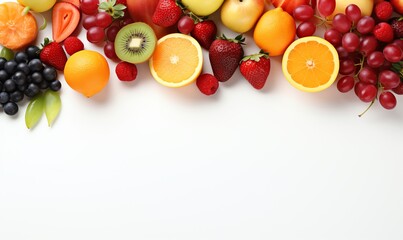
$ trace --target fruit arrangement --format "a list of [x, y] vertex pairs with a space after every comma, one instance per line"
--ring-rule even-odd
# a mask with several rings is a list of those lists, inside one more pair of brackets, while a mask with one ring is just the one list
[[[137, 76], [137, 64], [148, 64], [151, 76], [160, 84], [169, 87], [195, 86], [206, 96], [213, 95], [218, 91], [219, 85], [231, 80], [237, 69], [256, 91], [262, 89], [270, 78], [271, 65], [270, 58], [277, 57], [282, 58], [282, 72], [290, 84], [300, 90], [307, 92], [323, 91], [335, 83], [339, 92], [346, 93], [352, 90], [361, 101], [373, 104], [377, 101], [386, 109], [393, 109], [397, 103], [396, 95], [403, 95], [403, 34], [402, 1], [396, 0], [246, 0], [242, 1], [232, 0], [69, 0], [18, 0], [18, 2], [5, 2], [0, 4], [0, 43], [3, 47], [0, 53], [0, 103], [5, 114], [13, 115], [18, 112], [18, 103], [22, 103], [25, 95], [29, 101], [25, 115], [27, 128], [32, 128], [45, 112], [50, 126], [62, 108], [59, 93], [63, 80], [57, 79], [58, 71], [64, 73], [64, 80], [70, 88], [90, 98], [107, 87], [112, 72], [121, 81], [134, 81]], [[51, 10], [52, 34], [41, 46], [35, 46], [40, 28], [34, 15]], [[222, 25], [235, 33], [233, 38], [221, 34], [216, 22], [208, 17], [213, 14], [219, 14]], [[248, 44], [254, 44], [262, 51], [246, 56], [244, 50], [245, 38], [251, 38]], [[86, 39], [79, 39], [76, 34], [81, 28], [86, 30]], [[85, 44], [95, 44], [100, 51], [85, 50]], [[213, 72], [206, 72], [203, 68], [204, 61], [209, 61]], [[203, 59], [203, 51], [207, 51], [209, 58]], [[115, 71], [110, 71], [110, 65], [115, 65]]]

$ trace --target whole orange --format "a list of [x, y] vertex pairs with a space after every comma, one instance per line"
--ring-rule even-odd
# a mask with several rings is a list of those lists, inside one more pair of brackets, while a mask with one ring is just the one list
[[107, 84], [109, 80], [110, 75], [110, 71], [108, 63], [103, 55], [97, 52], [89, 50], [82, 50], [72, 55], [68, 60], [65, 66], [64, 73], [65, 79], [69, 86], [73, 89], [81, 93], [86, 97], [90, 97], [96, 94], [102, 90]]
[[281, 8], [280, 7], [268, 11], [262, 15], [262, 16], [258, 21], [254, 31], [253, 38], [258, 47], [269, 53], [270, 56], [278, 56], [283, 54], [288, 46], [294, 41], [296, 33], [296, 27], [295, 22], [292, 16]]

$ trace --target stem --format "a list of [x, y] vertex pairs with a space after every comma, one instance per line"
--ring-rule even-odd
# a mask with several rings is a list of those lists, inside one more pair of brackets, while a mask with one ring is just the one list
[[373, 100], [372, 101], [365, 111], [358, 115], [360, 117], [361, 117], [371, 108], [375, 101], [375, 99]]
[[21, 14], [23, 15], [21, 16], [26, 16], [24, 15], [28, 14], [29, 10], [30, 12], [30, 7], [28, 6], [26, 6], [23, 10]]

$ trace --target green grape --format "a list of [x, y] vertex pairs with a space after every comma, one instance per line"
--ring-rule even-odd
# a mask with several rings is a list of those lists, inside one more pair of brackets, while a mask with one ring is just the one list
[[35, 12], [44, 12], [49, 10], [55, 5], [56, 1], [57, 0], [18, 0], [18, 2], [22, 5], [26, 7], [29, 7], [29, 9], [34, 11]]

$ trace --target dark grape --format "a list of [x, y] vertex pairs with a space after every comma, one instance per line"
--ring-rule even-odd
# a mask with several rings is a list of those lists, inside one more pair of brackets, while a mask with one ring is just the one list
[[350, 76], [344, 76], [340, 78], [337, 83], [337, 88], [340, 92], [344, 93], [348, 92], [354, 88], [354, 86], [355, 82], [354, 77]]
[[356, 27], [358, 32], [362, 34], [366, 34], [371, 33], [375, 26], [375, 20], [371, 17], [367, 16], [363, 16], [357, 23], [357, 25]]
[[16, 90], [17, 86], [15, 82], [13, 80], [9, 79], [5, 81], [3, 85], [5, 91], [9, 93], [10, 93]]
[[114, 42], [117, 34], [119, 31], [120, 29], [121, 28], [115, 25], [110, 27], [109, 27], [106, 32], [107, 40], [111, 42]]
[[17, 90], [10, 94], [10, 100], [11, 102], [15, 102], [15, 103], [19, 102], [24, 98], [24, 94], [20, 91]]
[[27, 55], [29, 60], [36, 59], [34, 58], [39, 58], [39, 54], [40, 50], [39, 47], [35, 46], [36, 45], [31, 45], [30, 47], [29, 45], [25, 51]]
[[354, 52], [359, 48], [360, 44], [360, 40], [358, 36], [354, 33], [353, 32], [349, 32], [345, 34], [344, 34], [342, 38], [342, 45], [347, 52]]
[[30, 73], [30, 70], [27, 63], [20, 63], [17, 65], [17, 69], [15, 70], [23, 72], [26, 76], [27, 75]]
[[0, 70], [0, 82], [4, 82], [5, 81], [9, 78], [9, 74], [4, 70]]
[[43, 81], [43, 77], [41, 73], [37, 72], [33, 72], [35, 73], [31, 74], [31, 82], [37, 84], [38, 84]]
[[296, 7], [293, 12], [293, 15], [296, 20], [303, 21], [307, 21], [314, 17], [314, 9], [309, 5], [301, 5], [297, 7]]
[[46, 81], [53, 81], [57, 79], [57, 72], [55, 68], [51, 67], [45, 67], [42, 73], [43, 77]]
[[28, 66], [31, 72], [40, 72], [42, 71], [44, 67], [40, 59], [33, 59], [28, 62]]
[[312, 22], [308, 21], [309, 22], [303, 22], [299, 24], [296, 30], [296, 33], [299, 38], [310, 36], [311, 36], [315, 33], [316, 29], [316, 25]]
[[340, 32], [333, 28], [329, 28], [331, 29], [326, 30], [324, 34], [324, 38], [328, 41], [334, 46], [337, 47], [341, 45], [342, 38], [342, 34]]
[[341, 59], [340, 62], [340, 66], [339, 73], [343, 75], [350, 75], [350, 74], [354, 73], [355, 69], [355, 64], [353, 60], [349, 58], [347, 59]]
[[36, 96], [40, 91], [40, 89], [36, 84], [32, 83], [30, 83], [27, 88], [24, 92], [24, 93], [26, 96], [31, 98]]
[[340, 59], [344, 59], [349, 57], [349, 53], [341, 46], [340, 46], [336, 48], [337, 51]]
[[378, 77], [376, 71], [369, 67], [363, 67], [359, 73], [358, 75], [358, 79], [362, 82], [368, 84], [376, 85], [377, 83]]
[[400, 82], [398, 86], [397, 87], [392, 89], [393, 92], [399, 95], [403, 95], [403, 82]]
[[379, 101], [382, 107], [383, 107], [388, 110], [395, 108], [397, 101], [395, 96], [392, 92], [388, 91], [385, 91], [381, 93], [379, 97]]
[[366, 36], [363, 36], [361, 41], [360, 44], [359, 49], [361, 53], [365, 56], [369, 56], [368, 55], [376, 50], [378, 46], [378, 42], [376, 38], [374, 36], [370, 35]]
[[112, 42], [107, 42], [104, 47], [104, 50], [105, 56], [112, 60], [117, 60], [118, 58], [115, 51], [114, 43]]
[[12, 60], [11, 61], [7, 61], [4, 66], [4, 70], [10, 75], [14, 74], [16, 70], [18, 65], [16, 61]]
[[16, 53], [14, 58], [17, 63], [27, 63], [29, 59], [27, 54], [24, 52], [18, 52]]
[[0, 92], [0, 103], [3, 104], [7, 103], [8, 102], [10, 98], [9, 93], [5, 92]]
[[3, 107], [3, 109], [6, 114], [12, 116], [10, 115], [15, 115], [18, 111], [18, 105], [16, 103], [12, 102], [7, 102]]
[[351, 29], [352, 25], [351, 19], [350, 21], [345, 14], [339, 13], [334, 16], [332, 21], [333, 27], [334, 28], [341, 33], [347, 33]]
[[61, 89], [61, 85], [62, 86], [60, 81], [59, 80], [55, 80], [51, 82], [50, 81], [49, 88], [53, 91], [59, 91]]
[[12, 80], [18, 85], [22, 85], [26, 84], [27, 80], [27, 76], [22, 72], [21, 71], [17, 71], [12, 77]]

